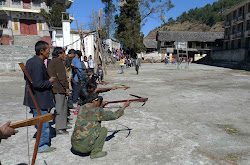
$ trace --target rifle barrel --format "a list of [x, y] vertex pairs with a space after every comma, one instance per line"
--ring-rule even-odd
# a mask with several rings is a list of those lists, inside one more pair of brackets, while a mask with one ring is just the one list
[[116, 103], [127, 102], [127, 101], [134, 102], [144, 102], [148, 100], [148, 98], [141, 98], [139, 99], [130, 99], [126, 100], [112, 101], [108, 101], [108, 104]]

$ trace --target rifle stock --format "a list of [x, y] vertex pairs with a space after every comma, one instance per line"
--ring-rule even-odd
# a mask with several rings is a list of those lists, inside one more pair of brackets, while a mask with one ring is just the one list
[[49, 122], [47, 121], [53, 120], [53, 117], [51, 113], [47, 113], [49, 114], [39, 116], [37, 117], [26, 120], [25, 120], [11, 124], [10, 127], [14, 129], [28, 126], [37, 125], [41, 122], [39, 121], [42, 121], [42, 123]]

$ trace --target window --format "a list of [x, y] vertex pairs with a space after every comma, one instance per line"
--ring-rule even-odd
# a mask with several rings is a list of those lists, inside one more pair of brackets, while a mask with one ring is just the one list
[[201, 43], [201, 48], [204, 49], [205, 47], [205, 43]]
[[227, 17], [227, 22], [230, 22], [231, 21], [230, 16], [231, 18], [231, 14], [228, 14]]
[[225, 48], [227, 51], [228, 48], [229, 42], [225, 42]]
[[234, 40], [232, 40], [231, 43], [231, 49], [234, 49]]
[[250, 30], [250, 20], [248, 20], [247, 23], [247, 28], [245, 29]]
[[15, 30], [19, 30], [18, 23], [18, 19], [16, 18], [14, 18], [14, 26]]
[[37, 6], [40, 7], [41, 5], [41, 0], [33, 0], [32, 3], [33, 1], [33, 6]]
[[236, 9], [233, 13], [233, 19], [236, 19], [237, 10]]
[[15, 5], [21, 5], [21, 0], [12, 0], [12, 4]]
[[239, 39], [238, 42], [238, 48], [241, 48], [241, 39]]
[[192, 42], [188, 42], [188, 48], [192, 48]]
[[248, 3], [248, 13], [250, 13], [250, 3]]
[[5, 5], [6, 4], [6, 0], [0, 0], [0, 5]]
[[232, 34], [235, 34], [236, 32], [236, 26], [233, 26], [232, 30]]
[[42, 22], [43, 21], [39, 20], [39, 31], [42, 31], [43, 30], [42, 26]]
[[196, 46], [200, 46], [200, 42], [198, 42], [197, 41]]

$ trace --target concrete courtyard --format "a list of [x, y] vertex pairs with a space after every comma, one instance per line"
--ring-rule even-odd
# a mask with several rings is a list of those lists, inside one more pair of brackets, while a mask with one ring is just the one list
[[[125, 115], [115, 121], [103, 122], [103, 126], [107, 127], [110, 135], [116, 130], [120, 130], [105, 143], [104, 150], [108, 152], [108, 156], [98, 159], [92, 160], [88, 157], [82, 157], [75, 155], [71, 152], [70, 138], [74, 128], [69, 130], [70, 134], [52, 138], [52, 146], [57, 148], [55, 152], [38, 154], [36, 164], [39, 165], [67, 165], [71, 164], [78, 165], [82, 164], [86, 165], [95, 164], [99, 165], [103, 164], [112, 165], [135, 165], [139, 164], [150, 165], [156, 164], [163, 165], [213, 165], [218, 164], [227, 165], [250, 165], [250, 72], [241, 71], [202, 65], [192, 64], [189, 69], [176, 69], [176, 66], [160, 64], [142, 64], [139, 75], [136, 75], [134, 68], [125, 68], [125, 74], [119, 74], [119, 68], [109, 69], [105, 81], [110, 82], [106, 87], [124, 85], [132, 87], [127, 90], [116, 90], [104, 94], [104, 99], [109, 101], [114, 100], [133, 99], [129, 94], [133, 94], [149, 98], [145, 106], [140, 103], [132, 103], [130, 107], [125, 110]], [[1, 125], [10, 120], [13, 122], [24, 120], [33, 116], [28, 113], [29, 109], [22, 105], [24, 93], [24, 82], [22, 73], [17, 73], [9, 75], [9, 73], [0, 73], [0, 103], [1, 107], [0, 120]], [[19, 133], [6, 140], [2, 140], [0, 147], [0, 158], [2, 165], [29, 164], [29, 161], [32, 157], [35, 140], [33, 136], [36, 130], [33, 126], [28, 128], [28, 135], [26, 128], [20, 128]], [[123, 104], [112, 104], [105, 109], [115, 110]], [[76, 116], [72, 114], [72, 124], [76, 120]], [[131, 130], [129, 135], [128, 127]]]

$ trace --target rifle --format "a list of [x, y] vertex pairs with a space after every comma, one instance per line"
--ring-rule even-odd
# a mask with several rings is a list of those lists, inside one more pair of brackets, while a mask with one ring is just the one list
[[[127, 89], [131, 87], [129, 86], [122, 86], [120, 87], [115, 87], [118, 88], [124, 88], [125, 91]], [[109, 87], [105, 88], [97, 88], [101, 90], [105, 90], [108, 89], [106, 90], [110, 89], [110, 90], [114, 87]]]
[[126, 100], [112, 101], [108, 101], [108, 104], [119, 103], [130, 101], [128, 102], [141, 102], [145, 103], [141, 106], [144, 106], [148, 100], [148, 98], [141, 98], [137, 99], [130, 99]]

